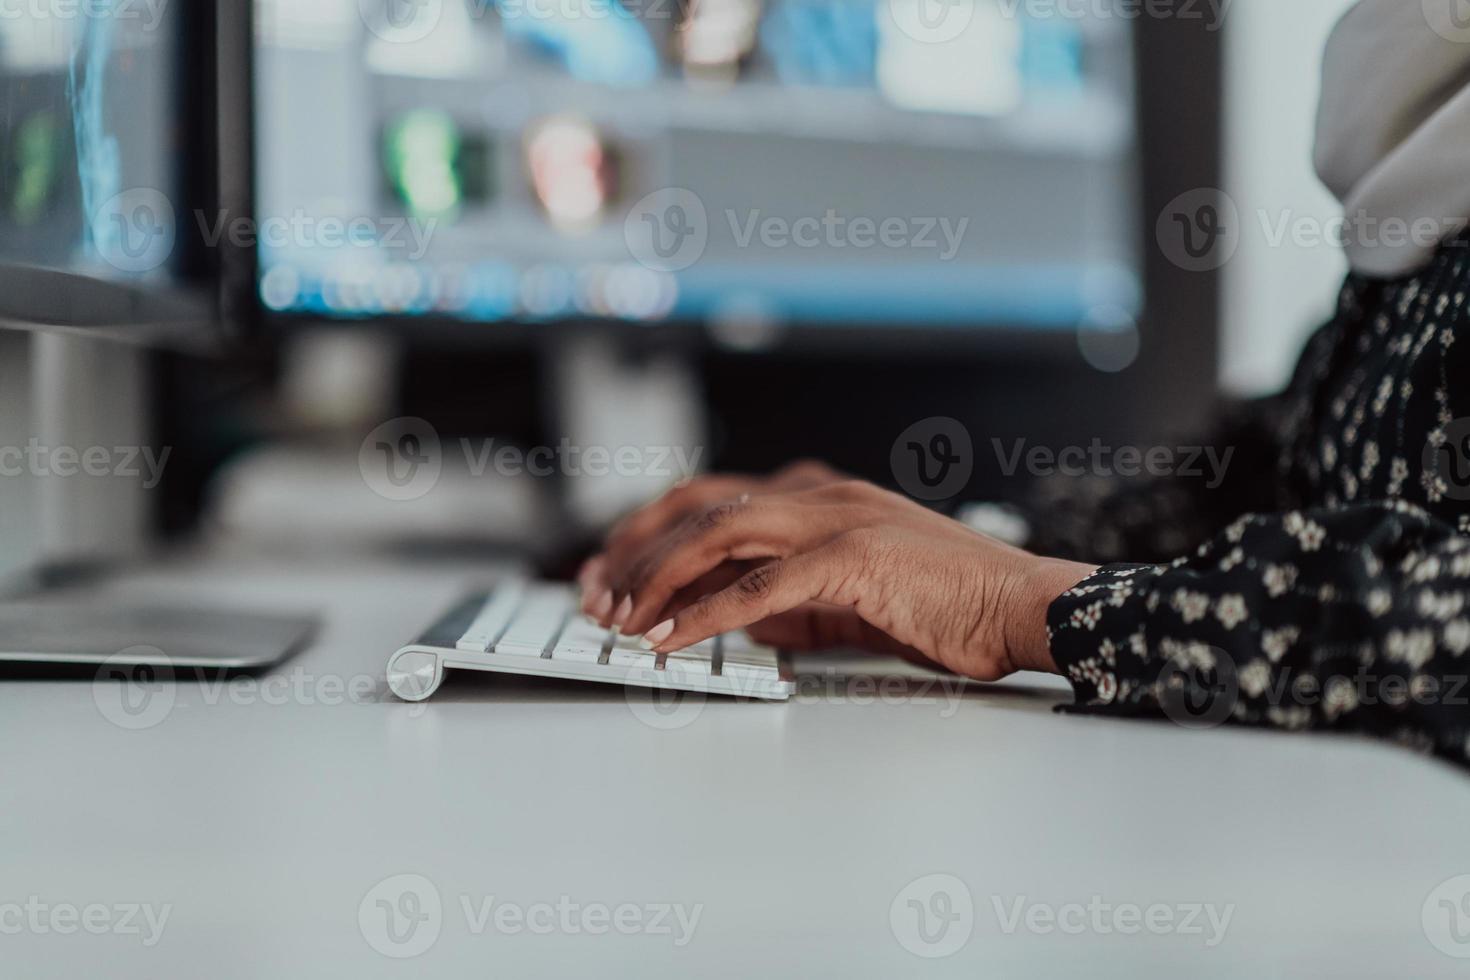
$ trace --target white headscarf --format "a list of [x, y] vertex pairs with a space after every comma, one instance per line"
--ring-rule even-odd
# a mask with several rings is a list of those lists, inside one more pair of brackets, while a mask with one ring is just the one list
[[1428, 260], [1440, 243], [1470, 224], [1470, 21], [1463, 19], [1463, 0], [1359, 0], [1335, 28], [1326, 50], [1315, 156], [1318, 176], [1343, 203], [1348, 225], [1348, 258], [1355, 272], [1376, 277], [1394, 277], [1411, 273]]

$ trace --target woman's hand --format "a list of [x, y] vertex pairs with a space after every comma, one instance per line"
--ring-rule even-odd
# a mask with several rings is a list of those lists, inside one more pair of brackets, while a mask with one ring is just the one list
[[701, 513], [722, 501], [811, 488], [841, 481], [845, 476], [822, 462], [806, 460], [794, 463], [766, 477], [727, 474], [701, 476], [676, 486], [657, 500], [622, 519], [609, 533], [603, 554], [594, 557], [584, 564], [577, 577], [582, 590], [584, 612], [605, 623], [626, 620], [627, 608], [618, 616], [621, 596], [614, 596], [607, 584], [606, 567], [626, 567], [633, 556], [641, 555], [653, 541], [657, 540], [688, 517]]
[[597, 615], [610, 603], [598, 602], [592, 616], [629, 634], [644, 634], [644, 644], [659, 653], [681, 648], [722, 632], [750, 626], [762, 640], [795, 647], [851, 644], [926, 660], [970, 677], [992, 681], [1021, 669], [1054, 671], [1045, 630], [1046, 608], [1062, 593], [1092, 572], [1089, 566], [1039, 558], [986, 537], [902, 497], [861, 482], [845, 481], [785, 492], [740, 493], [706, 505], [640, 539], [639, 546], [610, 550], [591, 563], [588, 588], [608, 590], [616, 600], [613, 614]]

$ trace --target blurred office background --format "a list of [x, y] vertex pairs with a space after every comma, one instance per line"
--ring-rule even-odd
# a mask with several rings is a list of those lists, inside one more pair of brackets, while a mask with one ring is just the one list
[[[1027, 480], [1003, 473], [991, 443], [1143, 445], [1189, 433], [1223, 396], [1267, 392], [1283, 380], [1306, 332], [1329, 312], [1344, 265], [1332, 247], [1270, 243], [1262, 219], [1331, 218], [1334, 206], [1311, 174], [1311, 129], [1321, 42], [1349, 0], [1176, 5], [1153, 17], [1126, 3], [1029, 3], [1022, 0], [256, 0], [244, 14], [159, 13], [159, 19], [27, 17], [0, 19], [1, 262], [45, 266], [120, 285], [145, 306], [158, 294], [209, 292], [209, 329], [92, 342], [83, 331], [0, 334], [4, 443], [150, 441], [171, 450], [166, 479], [143, 495], [116, 482], [60, 493], [44, 478], [6, 479], [0, 522], [10, 568], [46, 556], [132, 550], [158, 528], [312, 548], [368, 541], [541, 544], [552, 527], [574, 541], [668, 482], [666, 476], [544, 480], [470, 471], [457, 445], [686, 447], [708, 468], [763, 469], [811, 455], [890, 486], [893, 439], [919, 419], [958, 418], [974, 439], [974, 476], [956, 499], [1022, 497]], [[422, 499], [395, 500], [367, 485], [359, 459], [367, 434], [399, 418], [423, 419], [440, 442], [445, 473]], [[1170, 202], [1203, 188], [1223, 188], [1241, 215], [1240, 247], [1220, 267], [1192, 268], [1160, 245], [1155, 226]], [[95, 219], [102, 204], [123, 196], [127, 219], [163, 217], [141, 188], [169, 204], [169, 237], [162, 258], [128, 248], [128, 232]], [[216, 59], [234, 78], [219, 84], [213, 125], [189, 129], [191, 76]], [[206, 131], [215, 167], [192, 167]], [[124, 502], [102, 519], [86, 494]], [[208, 171], [218, 194], [189, 188]]]

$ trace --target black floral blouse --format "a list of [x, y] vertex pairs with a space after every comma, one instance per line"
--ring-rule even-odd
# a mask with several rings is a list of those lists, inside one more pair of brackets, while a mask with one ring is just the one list
[[1104, 563], [1100, 570], [1052, 604], [1048, 619], [1052, 653], [1076, 690], [1076, 711], [1125, 715], [1165, 715], [1184, 725], [1202, 727], [1229, 721], [1291, 729], [1320, 728], [1368, 732], [1470, 763], [1470, 270], [1469, 234], [1443, 247], [1430, 266], [1413, 277], [1389, 282], [1349, 278], [1335, 318], [1311, 339], [1286, 393], [1233, 414], [1207, 442], [1234, 451], [1224, 482], [1212, 490], [1200, 478], [1163, 478], [1131, 485], [1058, 486], [1041, 490], [1029, 546], [1038, 553]]

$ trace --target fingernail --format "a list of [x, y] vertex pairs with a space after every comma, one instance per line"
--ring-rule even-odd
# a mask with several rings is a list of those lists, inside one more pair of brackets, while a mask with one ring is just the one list
[[612, 592], [602, 589], [591, 605], [590, 612], [594, 619], [605, 621], [612, 611]]
[[631, 614], [633, 606], [631, 595], [624, 597], [613, 616], [612, 623], [613, 627], [617, 628], [621, 628]]
[[674, 630], [675, 625], [674, 620], [669, 619], [652, 627], [640, 640], [640, 646], [646, 650], [650, 650], [668, 638]]

